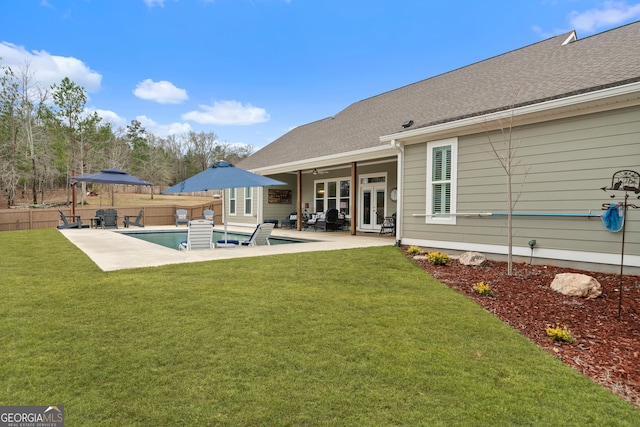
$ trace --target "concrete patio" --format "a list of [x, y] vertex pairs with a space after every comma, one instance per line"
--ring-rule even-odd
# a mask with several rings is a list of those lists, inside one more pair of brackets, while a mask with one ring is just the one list
[[[176, 226], [151, 226], [143, 228], [109, 230], [99, 229], [65, 229], [59, 230], [63, 235], [81, 250], [103, 271], [159, 266], [171, 264], [208, 261], [236, 258], [318, 251], [336, 250], [380, 246], [391, 246], [395, 244], [394, 238], [389, 236], [380, 236], [376, 233], [353, 236], [346, 232], [299, 231], [279, 228], [273, 231], [273, 236], [313, 241], [296, 244], [282, 244], [270, 246], [219, 248], [208, 250], [180, 251], [124, 235], [122, 231], [176, 231]], [[229, 227], [227, 231], [250, 234], [254, 229], [245, 227]], [[215, 229], [220, 230], [219, 224]], [[180, 227], [183, 231], [186, 227]]]

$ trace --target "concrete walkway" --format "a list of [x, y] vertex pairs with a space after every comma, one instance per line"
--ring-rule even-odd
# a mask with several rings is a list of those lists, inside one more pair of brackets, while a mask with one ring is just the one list
[[[81, 250], [103, 271], [159, 266], [171, 264], [219, 260], [224, 259], [304, 252], [321, 251], [380, 246], [392, 246], [395, 242], [394, 237], [384, 237], [373, 234], [352, 236], [346, 232], [299, 231], [284, 229], [275, 229], [271, 235], [313, 241], [296, 244], [282, 244], [270, 246], [219, 248], [208, 250], [179, 251], [120, 234], [124, 231], [176, 231], [176, 226], [149, 226], [151, 227], [110, 230], [96, 229], [64, 229], [59, 231]], [[227, 231], [251, 234], [253, 228], [229, 226]], [[183, 231], [186, 227], [180, 227]], [[216, 226], [218, 230], [222, 227]]]

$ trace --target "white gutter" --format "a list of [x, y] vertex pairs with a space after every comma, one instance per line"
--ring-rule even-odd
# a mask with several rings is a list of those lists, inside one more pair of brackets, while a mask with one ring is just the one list
[[[586, 113], [591, 106], [585, 104], [593, 104], [594, 111], [597, 111], [636, 105], [640, 104], [640, 81], [629, 84], [587, 93], [519, 107], [512, 110], [506, 110], [426, 127], [396, 133], [379, 137], [381, 142], [390, 143], [395, 140], [401, 140], [405, 142], [422, 137], [420, 142], [424, 142], [424, 136], [435, 134], [456, 132], [458, 136], [462, 128], [485, 128], [490, 123], [500, 119], [504, 119], [505, 114], [513, 115], [514, 118], [519, 117], [524, 120], [527, 116], [534, 117], [545, 117], [553, 114], [553, 110], [561, 112], [565, 109], [568, 116]], [[515, 123], [519, 125], [525, 123]]]

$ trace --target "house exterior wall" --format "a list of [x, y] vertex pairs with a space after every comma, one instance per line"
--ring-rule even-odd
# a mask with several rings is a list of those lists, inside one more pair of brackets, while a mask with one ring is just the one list
[[278, 220], [278, 226], [280, 226], [282, 220], [288, 218], [289, 214], [297, 210], [297, 174], [293, 173], [288, 174], [282, 174], [272, 175], [269, 177], [286, 183], [286, 185], [272, 187], [273, 189], [282, 190], [291, 190], [291, 204], [281, 203], [269, 203], [269, 193], [268, 188], [263, 188], [263, 205], [264, 211], [263, 220], [268, 219], [274, 219]]
[[[602, 203], [623, 202], [624, 192], [602, 192], [601, 187], [610, 187], [613, 173], [623, 169], [640, 170], [640, 106], [529, 125], [513, 129], [512, 143], [516, 150], [514, 160], [520, 164], [514, 171], [512, 191], [518, 200], [513, 213], [556, 214], [600, 214]], [[406, 145], [403, 178], [403, 215], [401, 237], [402, 243], [447, 249], [472, 250], [498, 254], [507, 254], [506, 217], [455, 216], [455, 224], [431, 224], [422, 216], [413, 216], [426, 213], [427, 187], [426, 177], [427, 147], [426, 143]], [[621, 234], [607, 231], [599, 218], [561, 216], [553, 217], [518, 216], [513, 218], [513, 255], [530, 256], [528, 241], [536, 239], [535, 257], [551, 259], [620, 265]], [[507, 177], [490, 148], [487, 132], [457, 138], [457, 202], [455, 207], [456, 213], [507, 212]], [[640, 209], [628, 211], [625, 238], [625, 265], [640, 267]], [[499, 132], [491, 132], [490, 136], [497, 150], [505, 149]], [[628, 202], [639, 205], [637, 195], [631, 194]]]
[[230, 213], [231, 209], [230, 190], [225, 190], [225, 197], [226, 197], [224, 205], [226, 221], [228, 225], [234, 225], [238, 226], [256, 224], [255, 218], [249, 216], [245, 216], [244, 211], [244, 198], [245, 188], [235, 188], [235, 213]]

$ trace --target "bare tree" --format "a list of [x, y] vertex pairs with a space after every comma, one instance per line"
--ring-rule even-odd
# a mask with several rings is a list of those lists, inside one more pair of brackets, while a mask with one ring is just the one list
[[227, 160], [229, 162], [234, 164], [250, 156], [254, 152], [254, 148], [252, 145], [238, 144], [231, 144], [227, 142], [224, 142], [218, 145], [222, 148], [222, 152], [221, 159]]
[[114, 132], [112, 132], [109, 139], [101, 152], [103, 163], [101, 166], [108, 167], [115, 167], [117, 166], [125, 170], [129, 170], [131, 161], [131, 148], [128, 144], [125, 136], [123, 136], [125, 131], [121, 128]]
[[504, 171], [506, 176], [507, 210], [507, 234], [508, 256], [508, 274], [510, 277], [513, 273], [513, 213], [516, 205], [522, 193], [522, 186], [523, 186], [530, 167], [524, 168], [524, 175], [518, 192], [514, 193], [513, 187], [514, 183], [514, 178], [520, 165], [520, 161], [517, 157], [517, 145], [513, 140], [514, 110], [514, 105], [511, 105], [510, 112], [507, 117], [500, 117], [495, 120], [497, 127], [499, 137], [496, 142], [492, 137], [488, 124], [485, 123], [487, 136], [492, 153]]
[[7, 194], [7, 207], [15, 204], [16, 194], [16, 188], [18, 184], [20, 176], [20, 153], [18, 137], [19, 127], [19, 119], [18, 115], [19, 103], [19, 83], [12, 70], [8, 67], [0, 66], [0, 70], [4, 71], [4, 75], [0, 76], [0, 187], [4, 188]]
[[198, 132], [198, 133], [191, 131], [185, 137], [187, 149], [186, 158], [195, 168], [194, 172], [200, 172], [208, 168], [215, 160], [216, 148], [218, 145], [218, 136], [213, 132]]
[[[19, 76], [20, 88], [19, 86], [20, 97], [19, 114], [22, 131], [21, 135], [27, 150], [28, 161], [30, 166], [30, 175], [28, 179], [31, 187], [33, 204], [37, 204], [37, 196], [39, 191], [45, 185], [45, 176], [44, 171], [51, 158], [48, 153], [42, 127], [38, 126], [37, 117], [38, 119], [37, 108], [45, 104], [49, 96], [48, 90], [37, 87], [35, 80], [35, 74], [30, 71], [29, 63], [27, 62], [24, 67], [20, 69]], [[42, 190], [40, 194], [45, 194]]]

